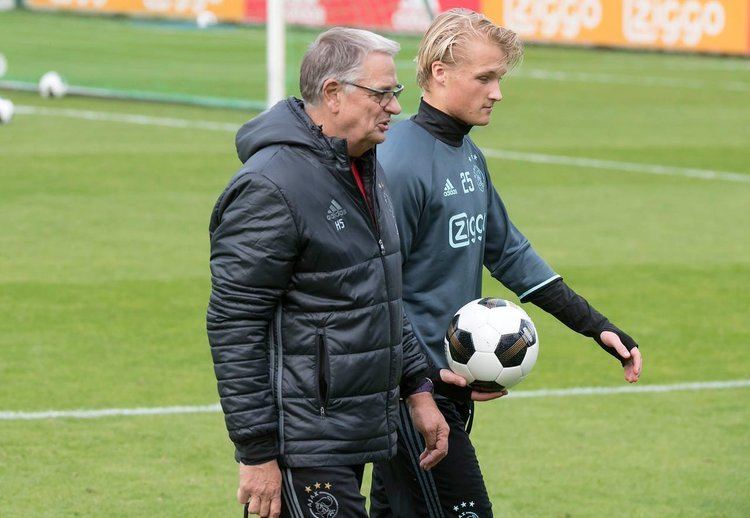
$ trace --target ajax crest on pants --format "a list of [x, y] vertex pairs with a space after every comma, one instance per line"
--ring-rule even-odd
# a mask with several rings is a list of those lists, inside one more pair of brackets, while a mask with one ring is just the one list
[[317, 482], [313, 486], [306, 486], [305, 490], [308, 494], [307, 503], [308, 508], [313, 516], [317, 518], [333, 518], [338, 515], [339, 505], [337, 500], [330, 491], [333, 485], [329, 483], [322, 484]]

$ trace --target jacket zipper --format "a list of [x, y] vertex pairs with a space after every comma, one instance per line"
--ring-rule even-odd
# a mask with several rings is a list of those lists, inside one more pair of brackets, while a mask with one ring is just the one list
[[[364, 201], [367, 206], [368, 204], [368, 212], [370, 213], [381, 254], [381, 259], [385, 254], [385, 247], [381, 237], [380, 226], [378, 220], [378, 201], [376, 189], [377, 179], [374, 170], [370, 190], [370, 198], [372, 202], [372, 206], [370, 207], [366, 199]], [[383, 265], [385, 268], [385, 264], [383, 261]]]
[[[385, 260], [385, 247], [381, 235], [379, 225], [377, 221], [379, 204], [376, 191], [377, 179], [374, 173], [373, 174], [371, 189], [371, 197], [373, 204], [373, 209], [372, 211], [374, 219], [376, 233], [380, 250], [380, 255], [381, 263], [383, 270], [385, 280], [386, 278], [385, 287], [387, 300], [386, 305], [386, 311], [389, 323], [391, 319], [390, 300], [390, 292], [388, 288], [387, 271]], [[393, 353], [392, 348], [389, 344], [388, 351], [388, 364], [390, 370], [393, 360]], [[385, 407], [386, 416], [389, 416], [389, 405], [388, 398], [386, 398]]]
[[[384, 245], [381, 238], [379, 225], [377, 221], [375, 188], [376, 182], [376, 177], [373, 169], [372, 184], [370, 190], [370, 196], [373, 201], [373, 205], [371, 209], [366, 197], [359, 189], [355, 179], [355, 195], [356, 205], [365, 218], [379, 246], [381, 256], [385, 251]], [[343, 180], [339, 180], [344, 184], [346, 191], [350, 192], [349, 186]], [[349, 170], [350, 174], [354, 175], [350, 163]]]
[[318, 396], [319, 413], [321, 418], [326, 418], [326, 410], [330, 396], [330, 372], [328, 354], [325, 341], [325, 332], [321, 330], [316, 331], [317, 347], [317, 351], [316, 388]]
[[[377, 202], [376, 190], [377, 180], [373, 169], [372, 185], [370, 190], [373, 201], [373, 209], [371, 212], [367, 206], [367, 201], [357, 187], [357, 199], [362, 201], [357, 204], [360, 210], [364, 215], [378, 244], [379, 248], [381, 263], [385, 278], [387, 271], [385, 261], [385, 247], [381, 235], [379, 225], [377, 221], [377, 209], [375, 205]], [[387, 297], [386, 310], [388, 317], [390, 323], [390, 309], [389, 305], [390, 299], [390, 292], [386, 281], [386, 293]], [[389, 370], [393, 360], [392, 355], [392, 347], [388, 346], [389, 358]], [[385, 406], [386, 416], [389, 415], [389, 405], [387, 397]], [[321, 416], [324, 416], [324, 409], [321, 407]]]

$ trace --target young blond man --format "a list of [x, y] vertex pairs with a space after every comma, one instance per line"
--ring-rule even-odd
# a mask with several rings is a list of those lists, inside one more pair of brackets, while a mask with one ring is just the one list
[[[403, 302], [415, 334], [429, 359], [438, 367], [445, 367], [443, 336], [453, 313], [466, 302], [481, 296], [482, 266], [487, 267], [493, 277], [517, 294], [522, 302], [533, 302], [572, 329], [591, 338], [621, 362], [627, 382], [637, 382], [641, 369], [641, 356], [634, 340], [611, 323], [564, 283], [561, 277], [535, 252], [529, 242], [512, 223], [499, 196], [493, 186], [483, 154], [468, 135], [472, 127], [487, 125], [497, 102], [502, 99], [499, 81], [522, 57], [523, 47], [516, 33], [496, 25], [477, 12], [456, 8], [438, 16], [425, 34], [417, 55], [417, 80], [424, 93], [417, 116], [393, 127], [385, 143], [378, 147], [378, 157], [386, 175], [399, 228], [403, 263]], [[477, 457], [466, 429], [475, 402], [501, 397], [505, 392], [489, 394], [449, 386], [437, 379], [438, 405], [450, 426], [450, 447], [447, 457], [430, 472], [417, 469], [421, 442], [403, 405], [400, 410], [399, 453], [393, 460], [376, 464], [373, 479], [371, 517], [457, 516], [463, 518], [485, 518], [493, 514]]]

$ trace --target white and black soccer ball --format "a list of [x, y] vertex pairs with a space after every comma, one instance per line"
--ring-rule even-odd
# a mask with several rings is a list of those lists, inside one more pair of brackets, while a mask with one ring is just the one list
[[497, 392], [515, 385], [522, 381], [530, 372], [536, 362], [539, 350], [539, 340], [534, 324], [524, 310], [512, 302], [501, 299], [483, 298], [472, 301], [460, 308], [451, 321], [445, 339], [445, 348], [449, 369], [465, 378], [473, 389], [485, 392]]
[[39, 94], [45, 98], [58, 98], [66, 95], [68, 88], [66, 82], [57, 72], [51, 71], [44, 74], [40, 79], [38, 86]]

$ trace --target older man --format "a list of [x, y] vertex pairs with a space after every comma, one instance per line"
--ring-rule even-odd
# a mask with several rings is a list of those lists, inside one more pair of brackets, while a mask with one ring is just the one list
[[414, 423], [427, 442], [419, 464], [428, 470], [446, 455], [448, 427], [432, 398], [425, 359], [403, 314], [401, 299], [401, 254], [394, 212], [375, 158], [374, 146], [383, 141], [392, 116], [401, 110], [397, 98], [403, 87], [397, 83], [393, 58], [399, 44], [367, 31], [336, 28], [319, 35], [301, 62], [300, 84], [303, 101], [289, 97], [241, 127], [235, 142], [243, 165], [217, 202], [210, 221], [212, 290], [208, 312], [208, 332], [226, 424], [240, 464], [239, 501], [259, 516], [367, 516], [360, 488], [364, 463], [390, 458], [396, 453], [400, 395], [405, 398]]

